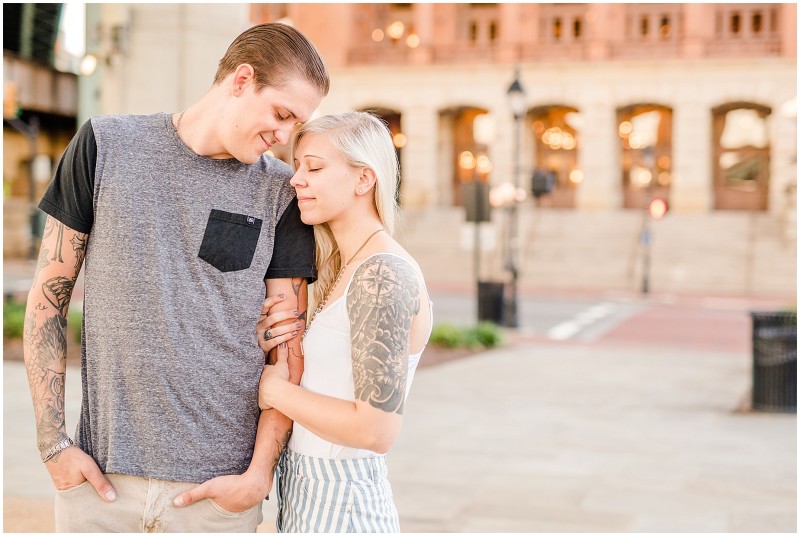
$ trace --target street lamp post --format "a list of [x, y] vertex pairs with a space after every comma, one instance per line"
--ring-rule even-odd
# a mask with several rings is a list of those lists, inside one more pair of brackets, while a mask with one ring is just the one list
[[644, 207], [643, 224], [641, 236], [641, 240], [643, 249], [642, 280], [641, 293], [647, 295], [650, 291], [650, 274], [652, 239], [650, 204], [653, 198], [653, 194], [654, 182], [657, 174], [657, 170], [655, 166], [655, 150], [653, 146], [648, 146], [643, 149], [643, 162], [650, 175], [650, 179], [646, 185]]
[[516, 196], [520, 189], [520, 176], [521, 172], [520, 153], [520, 147], [522, 123], [527, 105], [525, 92], [519, 80], [519, 67], [515, 67], [515, 78], [507, 90], [509, 104], [514, 120], [514, 176], [515, 198], [510, 205], [508, 242], [506, 250], [509, 254], [505, 265], [511, 274], [510, 292], [505, 293], [504, 300], [503, 322], [506, 327], [518, 327], [517, 283], [518, 277], [518, 268], [517, 264], [519, 248], [519, 240], [518, 236], [519, 218], [518, 203]]

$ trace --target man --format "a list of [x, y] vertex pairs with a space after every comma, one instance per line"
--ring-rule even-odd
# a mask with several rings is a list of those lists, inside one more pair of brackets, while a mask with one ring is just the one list
[[[275, 464], [291, 430], [291, 421], [273, 409], [259, 413], [257, 397], [264, 356], [254, 335], [264, 295], [284, 295], [280, 314], [302, 331], [307, 307], [307, 283], [315, 278], [313, 231], [301, 223], [288, 165], [264, 154], [274, 143], [286, 144], [296, 124], [307, 121], [329, 89], [328, 73], [316, 49], [301, 33], [284, 24], [255, 25], [236, 38], [222, 58], [212, 87], [201, 99], [179, 114], [94, 117], [83, 126], [71, 142], [39, 207], [49, 215], [26, 314], [24, 350], [36, 418], [38, 447], [56, 488], [56, 531], [174, 531], [193, 532], [254, 531], [262, 519], [261, 504], [271, 489]], [[72, 290], [85, 259], [85, 286], [81, 368], [83, 391], [81, 415], [73, 445], [64, 425], [64, 398], [66, 317]], [[302, 373], [300, 336], [288, 342], [293, 351], [292, 378], [297, 383]]]

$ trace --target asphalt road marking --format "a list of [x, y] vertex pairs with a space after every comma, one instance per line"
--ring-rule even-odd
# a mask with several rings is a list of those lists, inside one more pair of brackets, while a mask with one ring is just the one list
[[619, 309], [621, 305], [611, 302], [604, 302], [593, 306], [576, 314], [572, 319], [558, 324], [551, 328], [547, 332], [547, 338], [554, 340], [566, 340], [573, 337], [587, 327], [610, 315]]

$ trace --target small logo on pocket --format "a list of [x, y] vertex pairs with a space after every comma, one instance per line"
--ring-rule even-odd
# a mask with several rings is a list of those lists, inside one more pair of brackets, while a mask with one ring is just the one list
[[255, 220], [255, 218], [251, 216], [248, 216], [247, 219], [248, 224], [254, 224]]

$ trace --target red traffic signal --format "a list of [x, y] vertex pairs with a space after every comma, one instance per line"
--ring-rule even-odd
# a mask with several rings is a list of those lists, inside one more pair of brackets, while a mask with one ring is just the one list
[[655, 198], [650, 201], [648, 208], [648, 212], [651, 218], [655, 220], [658, 220], [664, 217], [664, 216], [668, 211], [668, 205], [666, 200], [661, 198]]

